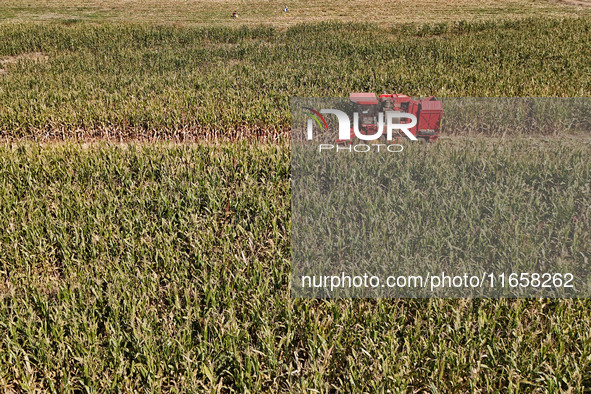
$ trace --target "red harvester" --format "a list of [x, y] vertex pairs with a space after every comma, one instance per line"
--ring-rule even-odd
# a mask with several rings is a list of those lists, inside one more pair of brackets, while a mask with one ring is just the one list
[[[383, 94], [378, 97], [373, 93], [350, 93], [350, 99], [354, 104], [359, 115], [359, 130], [361, 134], [372, 135], [376, 133], [378, 128], [378, 113], [382, 112], [385, 114], [389, 111], [401, 112], [413, 114], [417, 119], [417, 125], [410, 129], [410, 132], [419, 139], [429, 142], [435, 141], [439, 138], [442, 118], [442, 102], [433, 97], [416, 100], [408, 96], [399, 94]], [[399, 123], [410, 123], [411, 119], [401, 119]], [[351, 130], [351, 142], [355, 137], [353, 130]], [[400, 137], [406, 138], [405, 133], [400, 133]], [[348, 142], [339, 140], [338, 142]], [[384, 139], [386, 134], [384, 130]]]

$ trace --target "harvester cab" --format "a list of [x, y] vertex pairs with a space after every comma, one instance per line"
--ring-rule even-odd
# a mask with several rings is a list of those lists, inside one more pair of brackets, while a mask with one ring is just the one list
[[350, 100], [356, 108], [355, 110], [359, 115], [359, 132], [365, 135], [374, 135], [377, 131], [377, 118], [379, 109], [377, 96], [372, 93], [352, 93], [350, 96]]

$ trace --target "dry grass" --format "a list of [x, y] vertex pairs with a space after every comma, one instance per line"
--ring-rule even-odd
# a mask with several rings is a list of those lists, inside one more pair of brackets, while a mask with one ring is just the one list
[[579, 7], [585, 7], [583, 8], [591, 7], [591, 0], [556, 0], [560, 3], [572, 6]]
[[[484, 0], [398, 0], [394, 2], [376, 2], [365, 0], [354, 0], [337, 3], [325, 0], [248, 0], [173, 0], [164, 2], [159, 0], [88, 0], [84, 1], [64, 0], [49, 0], [41, 3], [35, 0], [0, 0], [0, 21], [45, 21], [64, 20], [73, 22], [78, 20], [103, 21], [131, 21], [207, 25], [246, 25], [261, 24], [279, 26], [286, 26], [298, 23], [329, 20], [378, 22], [382, 24], [416, 22], [420, 23], [465, 20], [486, 20], [502, 18], [509, 19], [540, 15], [564, 17], [574, 16], [583, 12], [579, 4], [587, 1], [576, 0], [576, 5], [572, 6], [573, 1]], [[234, 19], [230, 18], [232, 11], [237, 11], [240, 18]], [[287, 5], [290, 11], [284, 14], [283, 9]]]

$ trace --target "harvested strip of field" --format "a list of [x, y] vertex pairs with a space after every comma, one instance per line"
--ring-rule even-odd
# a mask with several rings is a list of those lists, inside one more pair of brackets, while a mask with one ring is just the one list
[[[441, 391], [564, 390], [583, 387], [591, 382], [591, 322], [588, 318], [589, 300], [540, 301], [518, 300], [296, 300], [289, 298], [290, 219], [289, 146], [250, 144], [186, 145], [96, 145], [22, 143], [0, 147], [0, 334], [0, 390], [100, 390], [106, 387], [126, 391], [217, 390], [301, 392], [311, 388], [326, 392], [337, 386], [345, 391], [384, 391], [392, 386], [408, 392], [438, 387]], [[501, 139], [455, 140], [415, 148], [426, 151], [406, 157], [409, 170], [415, 168], [420, 158], [436, 154], [433, 162], [461, 162], [461, 166], [446, 165], [447, 179], [487, 176], [492, 190], [505, 190], [516, 177], [539, 187], [535, 200], [556, 188], [564, 197], [543, 220], [526, 211], [512, 223], [502, 215], [492, 215], [484, 222], [476, 211], [461, 212], [462, 204], [453, 206], [464, 225], [477, 221], [488, 223], [475, 231], [500, 238], [514, 226], [538, 226], [534, 233], [522, 234], [523, 252], [566, 258], [580, 251], [591, 236], [589, 196], [590, 163], [579, 158], [589, 154], [590, 145], [552, 138], [544, 140], [515, 140], [503, 148]], [[501, 209], [504, 196], [456, 183], [458, 189], [443, 200], [495, 198], [490, 209]], [[440, 229], [432, 228], [432, 241], [451, 254], [457, 253], [456, 235], [443, 221]], [[437, 188], [438, 180], [425, 173], [417, 181], [427, 194]], [[517, 167], [521, 172], [507, 178], [504, 172]], [[549, 173], [526, 171], [542, 165]], [[536, 245], [536, 236], [548, 240], [549, 244]], [[591, 251], [583, 249], [585, 259], [591, 258]], [[549, 246], [562, 242], [564, 250]]]
[[14, 138], [87, 138], [94, 137], [135, 138], [242, 138], [254, 135], [278, 139], [290, 126], [289, 98], [293, 96], [347, 96], [351, 91], [394, 92], [423, 96], [591, 96], [591, 18], [573, 19], [529, 19], [521, 21], [408, 25], [387, 29], [374, 25], [333, 23], [298, 25], [284, 31], [271, 28], [205, 28], [119, 24], [98, 26], [89, 24], [61, 25], [16, 24], [0, 26], [0, 57], [40, 52], [50, 57], [51, 62], [21, 62], [11, 65], [10, 72], [0, 76], [0, 136]]
[[[221, 0], [177, 0], [165, 2], [157, 0], [127, 0], [123, 2], [116, 0], [86, 0], [82, 1], [64, 0], [51, 0], [40, 3], [34, 0], [0, 0], [0, 21], [65, 21], [70, 24], [82, 21], [100, 22], [109, 21], [113, 22], [130, 21], [156, 23], [171, 23], [193, 25], [260, 25], [288, 26], [298, 23], [309, 23], [329, 20], [346, 22], [357, 21], [370, 21], [382, 24], [431, 21], [438, 22], [464, 20], [516, 19], [526, 16], [564, 17], [575, 16], [579, 11], [572, 7], [564, 6], [553, 1], [501, 0], [481, 0], [476, 2], [471, 0], [404, 0], [377, 2], [366, 0], [351, 0], [337, 3], [325, 0], [255, 0], [243, 1]], [[235, 10], [238, 14], [238, 18], [229, 18]], [[288, 12], [283, 11], [288, 6]]]

